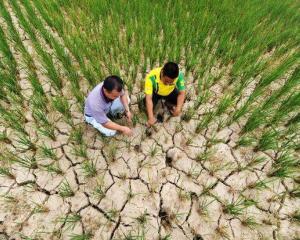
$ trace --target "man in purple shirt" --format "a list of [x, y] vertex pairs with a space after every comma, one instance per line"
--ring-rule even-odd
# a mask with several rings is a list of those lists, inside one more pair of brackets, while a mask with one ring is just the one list
[[132, 135], [132, 131], [129, 127], [123, 126], [111, 121], [107, 116], [107, 114], [114, 116], [125, 111], [126, 116], [129, 122], [132, 116], [128, 105], [129, 101], [129, 97], [124, 91], [123, 86], [123, 82], [120, 77], [112, 75], [108, 77], [101, 83], [96, 86], [89, 94], [85, 102], [84, 114], [85, 116], [85, 121], [90, 124], [106, 136], [114, 136], [116, 133], [118, 131], [128, 136]]

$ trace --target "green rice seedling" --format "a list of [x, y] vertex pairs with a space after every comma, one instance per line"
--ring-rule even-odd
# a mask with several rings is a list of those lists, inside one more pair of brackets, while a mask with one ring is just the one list
[[266, 157], [252, 157], [248, 163], [247, 161], [247, 164], [239, 170], [241, 171], [246, 169], [251, 170], [252, 170], [256, 167], [262, 163], [264, 163], [266, 161]]
[[42, 135], [48, 137], [52, 140], [55, 141], [56, 139], [55, 131], [55, 127], [51, 124], [52, 125], [44, 125], [38, 128], [37, 131]]
[[208, 112], [206, 115], [203, 116], [203, 117], [197, 125], [196, 128], [196, 133], [200, 133], [200, 131], [208, 127], [209, 124], [214, 117], [215, 116], [213, 111]]
[[46, 146], [44, 143], [43, 145], [39, 147], [41, 157], [46, 158], [52, 159], [54, 160], [58, 160], [58, 158], [54, 149], [51, 148]]
[[244, 218], [240, 220], [243, 226], [249, 227], [252, 231], [253, 230], [259, 226], [260, 226], [260, 224], [256, 222], [254, 217], [248, 217]]
[[38, 164], [36, 159], [35, 156], [29, 157], [25, 156], [23, 157], [14, 156], [16, 157], [11, 158], [10, 161], [16, 162], [16, 163], [25, 168], [30, 169], [36, 169], [38, 168]]
[[82, 144], [84, 143], [83, 138], [83, 130], [82, 126], [78, 126], [80, 127], [75, 127], [73, 128], [71, 133], [70, 135], [70, 139], [76, 143], [78, 144]]
[[28, 135], [28, 133], [26, 131], [23, 123], [25, 122], [23, 114], [21, 116], [19, 110], [15, 109], [17, 110], [13, 113], [10, 111], [8, 111], [5, 109], [0, 105], [0, 113], [7, 126], [13, 129], [22, 134]]
[[97, 185], [94, 189], [92, 193], [92, 196], [97, 199], [100, 200], [105, 197], [106, 194], [104, 190], [103, 191], [103, 186]]
[[171, 240], [171, 236], [172, 235], [168, 234], [159, 238], [161, 239], [159, 240]]
[[93, 235], [90, 233], [86, 233], [82, 234], [71, 234], [70, 236], [70, 240], [88, 240], [92, 239]]
[[77, 223], [81, 220], [81, 216], [77, 213], [73, 213], [69, 214], [63, 217], [59, 217], [56, 221], [60, 223], [63, 223], [65, 227], [66, 230], [71, 230], [69, 229], [73, 230], [75, 227], [76, 223]]
[[274, 168], [267, 174], [269, 178], [270, 177], [274, 177], [282, 179], [287, 178], [292, 178], [298, 173], [298, 169], [293, 166], [291, 166], [285, 165], [287, 166], [282, 165]]
[[271, 119], [271, 124], [275, 124], [277, 123], [286, 117], [289, 113], [298, 110], [296, 109], [300, 109], [300, 93], [292, 93], [286, 100], [282, 102], [282, 103], [275, 114], [274, 115], [272, 121]]
[[[32, 114], [35, 120], [41, 125], [51, 125], [51, 124], [48, 119], [47, 115], [44, 109], [40, 109], [36, 108], [37, 109], [33, 109]], [[40, 105], [36, 105], [33, 107], [40, 107]]]
[[215, 229], [217, 236], [219, 236], [223, 239], [230, 239], [230, 236], [228, 232], [228, 226], [222, 225], [218, 225], [216, 229]]
[[45, 96], [45, 93], [43, 88], [41, 84], [38, 79], [38, 77], [35, 72], [31, 71], [28, 71], [27, 76], [28, 74], [28, 80], [30, 81], [31, 85], [33, 88], [34, 93], [36, 93], [33, 95], [44, 96]]
[[8, 138], [7, 131], [4, 131], [0, 133], [0, 141], [6, 143], [7, 144], [11, 144], [11, 140]]
[[1, 165], [0, 170], [0, 176], [4, 176], [9, 178], [11, 179], [15, 179], [15, 176], [11, 173], [11, 169], [8, 167], [2, 167]]
[[215, 201], [217, 200], [214, 199], [208, 202], [208, 200], [206, 199], [203, 199], [199, 200], [199, 201], [196, 206], [197, 206], [197, 210], [196, 208], [197, 213], [201, 216], [208, 217], [209, 215], [208, 206], [214, 202]]
[[254, 145], [256, 142], [257, 141], [255, 137], [244, 135], [242, 136], [241, 136], [237, 142], [237, 144], [235, 148], [237, 148], [239, 146], [245, 147], [250, 146], [254, 146]]
[[41, 167], [47, 171], [47, 172], [52, 173], [59, 175], [63, 175], [63, 171], [62, 170], [58, 164], [59, 163], [52, 163], [47, 165], [41, 166]]
[[207, 149], [203, 152], [198, 154], [196, 158], [197, 161], [201, 162], [205, 162], [209, 160], [213, 155], [213, 151], [211, 149]]
[[36, 151], [37, 149], [36, 145], [33, 143], [28, 135], [20, 134], [19, 134], [17, 139], [15, 139], [20, 145], [20, 147], [21, 149], [30, 150]]
[[296, 223], [299, 224], [300, 222], [300, 214], [299, 210], [295, 211], [290, 217], [291, 221]]
[[265, 151], [271, 149], [275, 150], [278, 149], [278, 138], [279, 132], [274, 129], [271, 129], [271, 130], [264, 132], [260, 139], [259, 140], [257, 145], [254, 149], [254, 151], [260, 151], [258, 150]]
[[208, 171], [211, 176], [215, 176], [218, 172], [226, 170], [233, 170], [235, 166], [235, 164], [231, 162], [223, 163], [211, 161], [210, 163], [209, 161], [209, 166], [207, 167]]
[[285, 127], [287, 127], [291, 125], [293, 125], [299, 123], [300, 123], [300, 113], [297, 114], [297, 115], [288, 120], [288, 121], [285, 125]]
[[152, 158], [156, 157], [159, 153], [159, 147], [155, 144], [151, 145], [151, 146], [148, 151], [149, 156]]
[[70, 110], [70, 106], [67, 100], [63, 97], [54, 97], [52, 100], [52, 106], [59, 112], [63, 115], [67, 123], [71, 125], [72, 126], [74, 125], [72, 120], [72, 116]]
[[192, 165], [188, 170], [186, 173], [186, 176], [189, 178], [193, 178], [197, 179], [201, 173], [202, 172], [196, 169], [196, 165]]
[[42, 204], [34, 203], [34, 209], [32, 211], [33, 214], [41, 213], [45, 213], [49, 212], [49, 208], [46, 206]]
[[77, 156], [84, 158], [88, 158], [87, 152], [87, 148], [86, 144], [81, 144], [79, 145], [75, 145], [73, 148], [73, 153], [76, 157]]
[[225, 95], [225, 97], [224, 95], [220, 101], [219, 105], [218, 105], [216, 110], [215, 113], [216, 116], [220, 116], [221, 114], [225, 113], [225, 112], [229, 107], [233, 105], [234, 101], [234, 99], [229, 95]]
[[183, 114], [181, 118], [183, 121], [189, 122], [193, 117], [195, 113], [195, 110], [193, 106], [190, 106]]
[[98, 174], [97, 173], [96, 163], [92, 161], [88, 160], [87, 160], [82, 163], [82, 168], [83, 172], [86, 177], [94, 177]]
[[75, 195], [73, 194], [75, 194], [70, 185], [68, 181], [66, 180], [62, 182], [59, 187], [58, 191], [59, 195], [63, 198], [71, 197]]
[[260, 190], [264, 190], [268, 188], [268, 184], [273, 182], [277, 179], [273, 178], [269, 178], [262, 180], [258, 180], [248, 185], [247, 188], [259, 190], [262, 191]]
[[237, 200], [232, 202], [233, 203], [225, 204], [223, 206], [223, 211], [224, 213], [234, 215], [234, 216], [241, 215], [245, 209], [251, 206], [256, 205], [256, 203], [255, 201], [251, 199], [247, 199], [243, 197], [240, 196]]
[[270, 175], [273, 176], [276, 172], [277, 174], [282, 173], [291, 173], [296, 172], [297, 168], [297, 167], [299, 164], [299, 159], [295, 158], [290, 152], [286, 151], [279, 153], [277, 158], [276, 159], [276, 160], [272, 167], [273, 167], [273, 171], [271, 171]]
[[149, 213], [148, 215], [147, 210], [145, 210], [142, 214], [135, 218], [135, 219], [139, 225], [145, 226], [147, 223], [149, 219], [148, 220]]
[[112, 220], [117, 218], [119, 215], [119, 211], [117, 209], [113, 208], [107, 211], [107, 217], [108, 215], [109, 219], [113, 219]]

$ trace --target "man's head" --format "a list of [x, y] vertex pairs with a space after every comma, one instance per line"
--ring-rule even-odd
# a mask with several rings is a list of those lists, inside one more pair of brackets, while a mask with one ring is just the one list
[[168, 85], [173, 84], [175, 79], [178, 77], [179, 73], [179, 68], [177, 64], [173, 62], [167, 62], [162, 69], [161, 76], [161, 80], [162, 80], [164, 84]]
[[113, 100], [117, 98], [121, 95], [121, 92], [123, 88], [123, 82], [121, 78], [117, 76], [114, 75], [107, 77], [104, 81], [103, 85], [103, 89], [105, 96], [111, 100]]

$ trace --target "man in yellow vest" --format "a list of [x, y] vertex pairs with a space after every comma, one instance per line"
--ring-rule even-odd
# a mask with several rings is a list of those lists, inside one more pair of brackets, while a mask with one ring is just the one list
[[177, 64], [173, 62], [168, 62], [162, 67], [154, 69], [146, 76], [145, 83], [145, 91], [144, 91], [146, 95], [145, 99], [148, 118], [147, 125], [151, 126], [155, 124], [157, 120], [154, 115], [153, 110], [159, 99], [165, 99], [167, 105], [169, 109], [173, 116], [180, 116], [182, 108], [185, 98], [185, 84], [182, 72], [179, 72], [179, 68]]

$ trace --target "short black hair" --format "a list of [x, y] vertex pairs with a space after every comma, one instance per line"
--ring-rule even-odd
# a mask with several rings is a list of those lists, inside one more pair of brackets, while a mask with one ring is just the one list
[[123, 88], [123, 83], [122, 79], [119, 76], [113, 75], [106, 77], [103, 84], [103, 86], [106, 90], [110, 92], [114, 90], [116, 90], [120, 93]]
[[173, 62], [167, 62], [164, 66], [162, 70], [163, 70], [163, 75], [168, 77], [172, 79], [174, 79], [178, 77], [179, 73], [179, 69], [178, 64], [177, 64]]

